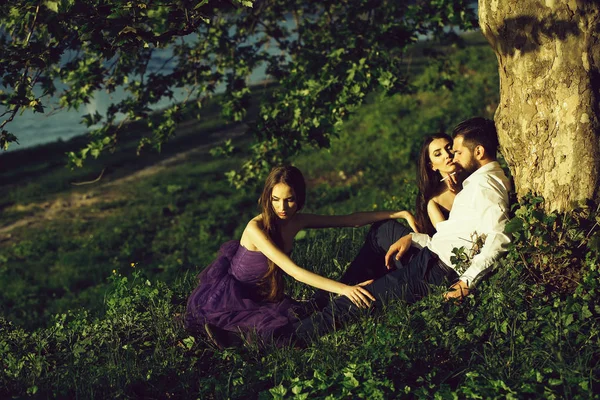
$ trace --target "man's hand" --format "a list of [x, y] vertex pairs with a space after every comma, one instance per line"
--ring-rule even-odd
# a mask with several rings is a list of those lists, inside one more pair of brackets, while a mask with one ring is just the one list
[[467, 283], [461, 280], [460, 280], [454, 284], [450, 287], [449, 291], [444, 294], [444, 298], [446, 301], [452, 299], [458, 299], [459, 301], [469, 294], [469, 289]]
[[412, 237], [409, 233], [408, 235], [402, 237], [396, 242], [390, 246], [388, 251], [385, 256], [385, 264], [388, 269], [391, 269], [394, 265], [392, 261], [392, 256], [396, 253], [395, 259], [399, 260], [410, 247], [412, 243]]

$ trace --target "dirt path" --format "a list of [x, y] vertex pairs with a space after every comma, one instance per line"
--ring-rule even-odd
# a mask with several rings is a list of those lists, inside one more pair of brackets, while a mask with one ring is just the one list
[[99, 182], [89, 185], [89, 189], [84, 191], [78, 190], [67, 195], [63, 194], [56, 195], [53, 199], [39, 203], [32, 203], [25, 205], [18, 204], [8, 209], [12, 211], [26, 211], [35, 210], [33, 214], [18, 220], [6, 226], [0, 227], [0, 243], [5, 244], [13, 239], [13, 231], [18, 228], [26, 226], [35, 227], [48, 220], [61, 219], [76, 213], [79, 209], [100, 203], [112, 202], [122, 198], [119, 187], [125, 184], [152, 176], [184, 162], [194, 155], [207, 152], [214, 145], [227, 139], [238, 137], [244, 134], [246, 130], [246, 125], [239, 125], [232, 128], [215, 132], [210, 135], [210, 142], [176, 154], [122, 177], [112, 180], [101, 178]]

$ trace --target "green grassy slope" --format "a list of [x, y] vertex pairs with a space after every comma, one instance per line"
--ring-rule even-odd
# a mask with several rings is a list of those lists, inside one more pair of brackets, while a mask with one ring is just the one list
[[[216, 350], [202, 337], [190, 336], [181, 326], [180, 317], [198, 272], [212, 260], [221, 242], [240, 236], [245, 223], [256, 211], [257, 187], [235, 192], [224, 179], [224, 172], [236, 167], [245, 154], [239, 149], [231, 159], [213, 159], [206, 148], [200, 148], [157, 169], [155, 159], [145, 161], [115, 154], [117, 166], [97, 184], [71, 188], [70, 181], [94, 179], [101, 169], [99, 163], [73, 175], [53, 161], [32, 166], [31, 173], [17, 176], [17, 162], [0, 176], [12, 193], [2, 191], [3, 217], [7, 224], [28, 216], [45, 216], [0, 237], [0, 397], [49, 398], [299, 398], [589, 398], [599, 391], [600, 311], [596, 303], [600, 288], [598, 216], [591, 210], [572, 216], [544, 215], [531, 200], [520, 209], [511, 225], [516, 242], [489, 279], [462, 304], [443, 303], [438, 292], [416, 305], [392, 304], [382, 317], [366, 318], [303, 349], [262, 347], [254, 343], [239, 349]], [[309, 180], [307, 212], [344, 213], [358, 210], [411, 208], [414, 201], [414, 155], [422, 134], [445, 129], [471, 115], [491, 115], [497, 101], [497, 81], [493, 54], [481, 45], [460, 50], [442, 66], [432, 62], [414, 79], [422, 87], [411, 94], [383, 98], [377, 94], [349, 120], [330, 150], [308, 150], [294, 160]], [[330, 277], [339, 277], [362, 242], [366, 228], [311, 230], [298, 240], [291, 257], [299, 264]], [[560, 293], [551, 285], [534, 285], [535, 266], [573, 264], [575, 259], [586, 272], [575, 294]], [[164, 155], [165, 159], [207, 142], [204, 134], [188, 135]], [[313, 289], [289, 280], [288, 291], [296, 299], [311, 296]], [[239, 136], [233, 143], [242, 150], [248, 139]], [[40, 191], [50, 191], [52, 197], [39, 196]], [[440, 67], [447, 76], [441, 80]]]

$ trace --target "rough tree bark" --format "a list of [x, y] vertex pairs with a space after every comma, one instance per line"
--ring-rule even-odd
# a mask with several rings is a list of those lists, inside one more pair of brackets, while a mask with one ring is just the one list
[[514, 177], [517, 194], [521, 197], [529, 192], [544, 196], [547, 210], [567, 210], [588, 199], [598, 200], [600, 175], [600, 0], [479, 0], [479, 20], [482, 31], [496, 53], [499, 65], [501, 99], [495, 117], [502, 151]]

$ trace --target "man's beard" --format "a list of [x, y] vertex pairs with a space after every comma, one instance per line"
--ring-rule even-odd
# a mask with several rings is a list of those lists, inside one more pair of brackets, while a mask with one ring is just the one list
[[481, 167], [477, 159], [473, 158], [472, 158], [468, 164], [463, 166], [461, 165], [463, 169], [465, 172], [466, 176], [470, 176], [470, 175]]

